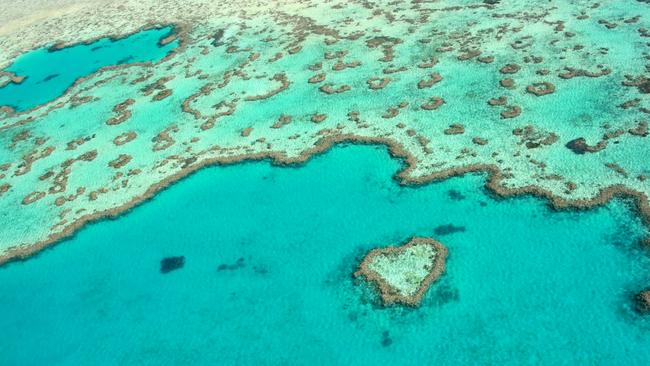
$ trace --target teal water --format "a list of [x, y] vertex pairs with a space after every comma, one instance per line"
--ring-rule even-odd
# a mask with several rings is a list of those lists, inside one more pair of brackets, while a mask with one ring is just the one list
[[122, 39], [103, 38], [91, 44], [81, 44], [50, 52], [48, 47], [37, 49], [22, 55], [10, 66], [4, 70], [26, 78], [19, 84], [10, 83], [0, 89], [0, 106], [9, 106], [18, 111], [24, 111], [52, 100], [59, 96], [79, 78], [90, 75], [102, 67], [140, 62], [154, 62], [160, 60], [179, 44], [177, 40], [162, 46], [157, 43], [172, 31], [172, 26], [141, 31]]
[[[638, 316], [631, 307], [630, 295], [650, 283], [650, 260], [636, 242], [646, 231], [624, 201], [614, 201], [607, 206], [584, 212], [552, 212], [542, 200], [532, 198], [494, 199], [485, 192], [483, 175], [470, 175], [416, 188], [401, 187], [391, 179], [400, 162], [389, 159], [385, 147], [340, 146], [300, 167], [280, 168], [265, 162], [207, 168], [178, 183], [122, 217], [89, 225], [71, 239], [24, 262], [16, 262], [0, 268], [0, 365], [347, 364], [604, 364], [647, 365], [650, 360], [650, 319]], [[435, 236], [449, 248], [447, 272], [428, 292], [420, 309], [382, 308], [371, 290], [350, 277], [359, 261], [370, 248], [399, 242], [413, 235]], [[185, 255], [185, 267], [166, 274], [159, 273], [161, 258]], [[452, 224], [466, 229], [451, 234], [435, 235], [437, 227]]]

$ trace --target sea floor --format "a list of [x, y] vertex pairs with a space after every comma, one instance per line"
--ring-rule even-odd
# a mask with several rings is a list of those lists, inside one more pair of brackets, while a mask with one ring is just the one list
[[[402, 187], [390, 177], [400, 168], [400, 162], [389, 158], [386, 147], [343, 145], [313, 159], [303, 166], [282, 168], [262, 162], [204, 168], [118, 218], [88, 225], [74, 236], [24, 262], [12, 262], [0, 268], [0, 365], [21, 365], [341, 364], [352, 365], [385, 364], [554, 364], [647, 365], [650, 361], [650, 318], [639, 316], [632, 307], [631, 296], [650, 282], [650, 258], [637, 241], [648, 233], [627, 203], [616, 199], [605, 206], [586, 211], [552, 211], [545, 201], [529, 197], [496, 200], [483, 187], [484, 175], [467, 175], [415, 188]], [[419, 308], [381, 307], [373, 290], [351, 276], [368, 249], [398, 243], [413, 235], [435, 237], [449, 249], [446, 272], [430, 289]], [[165, 274], [160, 272], [160, 260], [173, 256], [185, 256], [185, 266]]]

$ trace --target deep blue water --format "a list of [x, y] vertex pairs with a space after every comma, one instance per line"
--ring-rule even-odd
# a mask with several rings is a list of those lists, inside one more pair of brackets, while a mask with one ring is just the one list
[[10, 106], [16, 110], [21, 111], [29, 109], [52, 100], [58, 97], [79, 78], [89, 75], [102, 67], [115, 65], [149, 61], [154, 62], [160, 60], [179, 44], [177, 40], [163, 46], [158, 45], [159, 40], [168, 35], [172, 30], [172, 26], [142, 31], [121, 39], [113, 40], [109, 38], [103, 38], [89, 45], [81, 44], [51, 52], [47, 47], [34, 50], [21, 56], [5, 70], [27, 78], [21, 84], [10, 83], [0, 89], [0, 106]]
[[[391, 177], [400, 163], [389, 158], [385, 148], [353, 145], [338, 147], [300, 167], [281, 168], [262, 162], [203, 169], [118, 219], [89, 225], [74, 237], [24, 262], [16, 262], [0, 268], [0, 365], [14, 365], [354, 364], [604, 364], [647, 365], [650, 361], [650, 319], [637, 315], [632, 308], [629, 296], [650, 283], [650, 260], [636, 243], [645, 230], [624, 201], [615, 201], [607, 206], [584, 212], [553, 212], [543, 201], [533, 198], [493, 199], [483, 190], [484, 176], [469, 175], [415, 188], [400, 187]], [[435, 236], [449, 248], [447, 272], [428, 292], [420, 309], [382, 308], [372, 290], [350, 277], [360, 259], [371, 248], [399, 242], [413, 235]], [[185, 267], [162, 275], [159, 261], [170, 256], [185, 256]], [[437, 227], [452, 224], [466, 229], [452, 234], [435, 235]]]

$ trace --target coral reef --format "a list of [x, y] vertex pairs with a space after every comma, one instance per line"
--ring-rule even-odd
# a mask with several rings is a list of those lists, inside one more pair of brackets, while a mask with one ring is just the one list
[[400, 246], [374, 249], [368, 253], [353, 276], [358, 277], [363, 277], [377, 286], [384, 304], [389, 305], [396, 303], [412, 306], [417, 306], [429, 287], [441, 276], [444, 271], [447, 249], [441, 244], [433, 239], [422, 237], [414, 237], [406, 243]]
[[[393, 156], [404, 160], [405, 168], [395, 175], [401, 184], [418, 184], [475, 171], [488, 173], [487, 188], [499, 195], [534, 194], [548, 199], [555, 208], [582, 208], [599, 205], [616, 196], [633, 197], [642, 219], [649, 221], [647, 168], [650, 77], [644, 43], [650, 36], [648, 18], [641, 16], [634, 22], [617, 21], [605, 14], [621, 13], [631, 20], [647, 11], [647, 4], [638, 2], [620, 3], [556, 2], [530, 7], [530, 3], [512, 0], [506, 7], [490, 2], [464, 2], [453, 0], [408, 3], [403, 1], [287, 1], [222, 4], [189, 0], [201, 12], [189, 12], [168, 1], [128, 0], [108, 5], [96, 14], [84, 5], [47, 23], [28, 23], [0, 34], [0, 67], [6, 68], [31, 49], [54, 46], [58, 53], [75, 44], [91, 47], [100, 38], [122, 39], [148, 28], [172, 24], [175, 31], [155, 42], [179, 45], [158, 61], [108, 65], [78, 80], [57, 98], [23, 112], [9, 106], [0, 107], [0, 211], [11, 221], [0, 228], [0, 262], [25, 257], [69, 235], [89, 221], [118, 214], [147, 199], [166, 186], [207, 165], [266, 159], [280, 165], [299, 163], [341, 142], [385, 144]], [[28, 72], [13, 76], [0, 74], [0, 88], [28, 87], [29, 82], [16, 83], [16, 77], [30, 77]], [[2, 24], [13, 24], [11, 8], [0, 4]], [[366, 21], [351, 21], [350, 13]]]

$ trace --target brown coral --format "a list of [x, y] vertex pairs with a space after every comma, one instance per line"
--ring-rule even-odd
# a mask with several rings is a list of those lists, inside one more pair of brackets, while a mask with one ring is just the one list
[[555, 85], [549, 82], [542, 82], [540, 83], [535, 83], [527, 87], [527, 92], [533, 94], [537, 96], [541, 96], [553, 93], [555, 92]]

